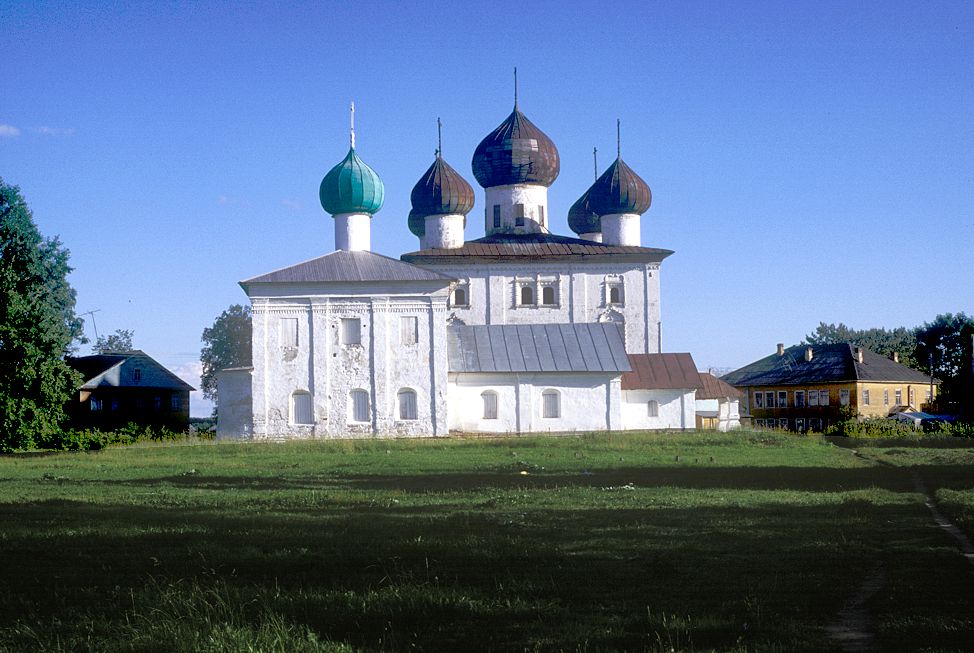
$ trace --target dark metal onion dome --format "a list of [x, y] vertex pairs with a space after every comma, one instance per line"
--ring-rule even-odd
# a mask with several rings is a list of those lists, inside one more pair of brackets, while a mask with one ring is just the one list
[[557, 149], [549, 137], [524, 116], [515, 104], [513, 112], [494, 130], [482, 140], [476, 149], [472, 161], [473, 174], [483, 188], [516, 184], [537, 184], [548, 187], [555, 181], [560, 171], [560, 161]]
[[600, 216], [625, 213], [636, 214], [643, 214], [649, 209], [652, 199], [651, 191], [647, 183], [634, 172], [620, 157], [599, 177], [587, 193], [589, 208]]
[[420, 238], [425, 237], [425, 223], [426, 213], [418, 212], [414, 209], [408, 213], [407, 223], [409, 230], [416, 236]]
[[574, 233], [578, 234], [597, 233], [601, 232], [601, 220], [599, 215], [592, 210], [589, 201], [590, 188], [570, 207], [568, 214], [568, 224]]
[[475, 201], [474, 191], [467, 181], [438, 154], [434, 162], [427, 170], [411, 191], [412, 212], [422, 216], [443, 215], [465, 215], [473, 208]]

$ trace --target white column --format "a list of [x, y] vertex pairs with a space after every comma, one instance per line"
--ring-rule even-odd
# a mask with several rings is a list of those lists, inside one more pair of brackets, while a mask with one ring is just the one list
[[425, 235], [423, 248], [444, 249], [451, 249], [463, 247], [464, 241], [464, 216], [459, 214], [444, 215], [426, 216], [425, 221]]
[[[485, 234], [490, 235], [497, 233], [531, 233], [548, 232], [549, 219], [547, 201], [547, 187], [534, 184], [517, 184], [486, 188], [485, 225]], [[494, 227], [494, 206], [499, 207], [500, 227]], [[523, 208], [523, 225], [518, 225], [516, 212], [519, 205]]]
[[622, 214], [612, 214], [601, 216], [602, 236], [602, 242], [609, 245], [640, 246], [640, 214], [624, 213]]
[[335, 215], [335, 250], [356, 251], [370, 251], [370, 227], [371, 215], [363, 213], [347, 213]]

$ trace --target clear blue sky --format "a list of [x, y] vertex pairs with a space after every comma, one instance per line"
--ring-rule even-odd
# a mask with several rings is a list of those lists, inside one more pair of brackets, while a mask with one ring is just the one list
[[469, 170], [477, 142], [505, 118], [512, 107], [512, 68], [518, 66], [520, 107], [558, 145], [563, 170], [548, 194], [554, 232], [568, 234], [566, 211], [593, 180], [591, 149], [598, 146], [603, 170], [615, 151], [615, 119], [622, 119], [623, 157], [651, 186], [655, 200], [642, 222], [643, 245], [676, 250], [662, 267], [664, 350], [691, 351], [699, 367], [735, 368], [773, 351], [776, 342], [797, 343], [821, 321], [868, 327], [915, 326], [943, 312], [974, 312], [974, 2], [490, 2], [128, 3], [5, 1], [0, 9], [3, 92], [0, 96], [0, 176], [21, 188], [44, 235], [58, 235], [70, 250], [79, 312], [94, 310], [99, 333], [133, 328], [137, 347], [186, 375], [199, 357], [201, 331], [228, 305], [247, 301], [236, 281], [333, 251], [333, 224], [316, 200], [319, 180], [347, 151], [347, 105], [355, 100], [359, 154], [384, 178], [387, 201], [373, 221], [373, 250], [394, 257], [419, 247], [406, 225], [410, 189], [434, 158], [437, 116], [443, 120], [445, 158], [479, 190], [466, 237], [482, 236], [483, 195]]

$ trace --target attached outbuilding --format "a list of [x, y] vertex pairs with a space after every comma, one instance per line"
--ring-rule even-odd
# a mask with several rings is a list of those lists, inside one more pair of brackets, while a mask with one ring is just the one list
[[696, 428], [695, 392], [704, 386], [690, 353], [661, 353], [657, 354], [628, 354], [632, 370], [621, 376], [623, 430], [674, 429], [684, 430]]

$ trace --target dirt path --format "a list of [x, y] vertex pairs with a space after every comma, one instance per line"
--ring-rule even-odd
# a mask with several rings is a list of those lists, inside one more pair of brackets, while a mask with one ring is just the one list
[[930, 493], [919, 473], [914, 470], [911, 473], [916, 491], [923, 495], [925, 503], [937, 525], [955, 538], [963, 555], [974, 567], [974, 545], [968, 537], [952, 522], [940, 512], [933, 497]]
[[876, 650], [869, 612], [865, 604], [881, 589], [886, 582], [886, 572], [884, 566], [877, 566], [867, 577], [855, 595], [850, 598], [839, 612], [836, 621], [826, 627], [826, 631], [831, 639], [846, 653], [868, 653]]

